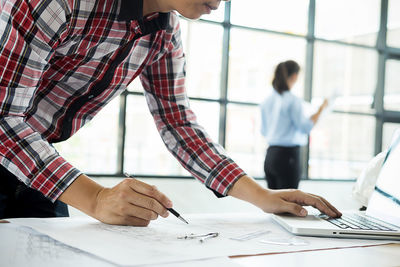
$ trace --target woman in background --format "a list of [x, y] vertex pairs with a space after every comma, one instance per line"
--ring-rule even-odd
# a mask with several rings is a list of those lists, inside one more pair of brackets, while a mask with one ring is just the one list
[[307, 144], [307, 137], [311, 130], [318, 120], [322, 112], [329, 103], [325, 100], [316, 113], [309, 117], [304, 116], [302, 104], [302, 100], [294, 95], [290, 92], [297, 80], [300, 67], [294, 60], [289, 60], [281, 63], [276, 67], [272, 84], [273, 88], [272, 92], [261, 105], [261, 112], [262, 122], [261, 133], [266, 139], [269, 145], [266, 156], [264, 166], [264, 170], [269, 189], [279, 189], [298, 188], [301, 173], [300, 158], [300, 146]]

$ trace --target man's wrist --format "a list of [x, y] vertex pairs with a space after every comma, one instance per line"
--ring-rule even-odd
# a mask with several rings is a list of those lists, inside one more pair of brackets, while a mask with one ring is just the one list
[[228, 193], [228, 195], [248, 202], [253, 204], [258, 207], [263, 207], [265, 200], [266, 195], [268, 195], [270, 190], [264, 188], [258, 184], [255, 180], [248, 176], [244, 175], [235, 183]]
[[95, 218], [97, 203], [97, 201], [99, 194], [104, 187], [103, 187], [92, 180], [88, 177], [86, 175], [82, 174], [69, 186], [59, 198], [59, 200], [82, 211], [83, 212]]

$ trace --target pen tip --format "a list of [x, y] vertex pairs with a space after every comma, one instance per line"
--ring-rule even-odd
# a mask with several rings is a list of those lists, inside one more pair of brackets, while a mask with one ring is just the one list
[[181, 217], [178, 218], [180, 219], [187, 224], [189, 224], [186, 220]]

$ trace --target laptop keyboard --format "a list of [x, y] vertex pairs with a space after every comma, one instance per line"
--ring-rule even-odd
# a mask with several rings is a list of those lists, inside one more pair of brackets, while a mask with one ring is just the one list
[[372, 220], [367, 217], [362, 216], [357, 214], [348, 214], [344, 215], [343, 214], [341, 218], [332, 218], [326, 215], [322, 214], [317, 217], [319, 217], [333, 224], [342, 229], [352, 229], [363, 230], [386, 231], [397, 231], [397, 230], [388, 226], [383, 225], [378, 222]]

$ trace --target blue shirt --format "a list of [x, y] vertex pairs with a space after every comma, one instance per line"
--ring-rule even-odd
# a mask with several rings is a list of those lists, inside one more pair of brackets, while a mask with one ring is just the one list
[[261, 110], [261, 116], [262, 120], [261, 133], [266, 138], [269, 145], [286, 146], [292, 146], [305, 145], [307, 142], [307, 136], [314, 125], [310, 118], [305, 117], [303, 109], [302, 100], [294, 95], [290, 91], [286, 91], [281, 94], [272, 89], [272, 92], [260, 106]]

